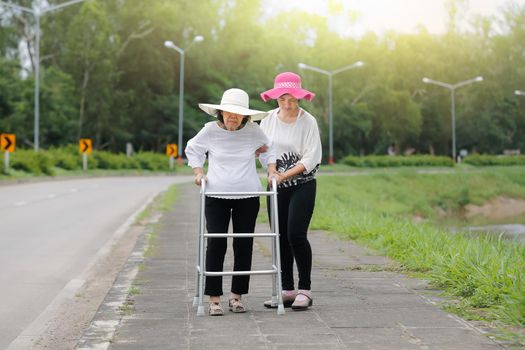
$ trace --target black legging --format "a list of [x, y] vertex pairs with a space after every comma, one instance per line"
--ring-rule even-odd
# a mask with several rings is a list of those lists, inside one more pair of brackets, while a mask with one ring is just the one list
[[[206, 197], [205, 206], [206, 226], [208, 233], [227, 233], [230, 220], [232, 218], [233, 230], [234, 233], [253, 233], [255, 228], [256, 220], [260, 205], [259, 197], [254, 197], [242, 199], [224, 199], [220, 198]], [[223, 271], [224, 260], [227, 249], [227, 238], [208, 238], [207, 242], [206, 259], [206, 271]], [[233, 238], [234, 264], [234, 271], [247, 271], [251, 269], [253, 245], [253, 237]], [[205, 291], [205, 295], [216, 296], [223, 295], [222, 282], [222, 276], [206, 276]], [[233, 276], [232, 281], [231, 292], [240, 295], [248, 293], [250, 276], [245, 274], [242, 276]]]
[[316, 193], [316, 179], [299, 185], [286, 188], [278, 188], [278, 195], [279, 228], [280, 238], [280, 252], [282, 276], [282, 286], [283, 290], [294, 290], [293, 265], [295, 259], [298, 271], [299, 280], [298, 289], [311, 290], [312, 251], [310, 244], [307, 238], [307, 232], [314, 209]]

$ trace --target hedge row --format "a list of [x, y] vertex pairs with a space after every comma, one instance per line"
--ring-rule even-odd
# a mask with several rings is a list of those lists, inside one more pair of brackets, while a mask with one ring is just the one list
[[[38, 175], [54, 175], [57, 167], [69, 171], [82, 170], [82, 156], [76, 147], [66, 147], [36, 152], [32, 150], [18, 150], [10, 155], [10, 168], [16, 170]], [[167, 157], [163, 154], [148, 152], [141, 152], [129, 157], [124, 154], [118, 154], [102, 151], [94, 151], [88, 158], [88, 168], [91, 170], [95, 169], [114, 170], [131, 169], [157, 171], [169, 171], [169, 162]]]
[[[82, 169], [82, 158], [76, 146], [69, 146], [61, 148], [52, 149], [45, 151], [35, 152], [31, 150], [18, 150], [10, 155], [10, 168], [37, 175], [54, 175], [56, 168], [73, 171]], [[169, 171], [169, 165], [167, 157], [163, 154], [150, 152], [141, 152], [129, 157], [124, 154], [118, 154], [102, 151], [95, 151], [88, 157], [88, 169], [121, 170], [125, 169], [132, 170]], [[355, 167], [366, 167], [370, 168], [379, 167], [426, 166], [447, 167], [453, 167], [454, 163], [451, 158], [443, 156], [417, 155], [407, 156], [379, 156], [371, 155], [363, 157], [349, 156], [342, 159], [341, 163]], [[475, 166], [500, 166], [525, 165], [525, 156], [521, 155], [513, 156], [472, 155], [464, 158], [462, 162]]]
[[362, 157], [350, 156], [343, 158], [341, 162], [344, 164], [355, 167], [390, 167], [413, 166], [424, 166], [451, 167], [455, 165], [451, 158], [443, 156], [417, 155], [409, 156], [379, 156], [371, 155]]
[[463, 162], [471, 165], [478, 166], [506, 166], [521, 165], [525, 165], [525, 155], [502, 156], [502, 155], [498, 156], [484, 155], [472, 155], [474, 156], [469, 156], [464, 159]]

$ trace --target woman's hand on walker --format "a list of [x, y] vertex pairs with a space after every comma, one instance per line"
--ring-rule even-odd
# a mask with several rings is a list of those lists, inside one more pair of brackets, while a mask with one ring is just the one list
[[285, 180], [285, 179], [282, 173], [276, 172], [274, 172], [269, 174], [267, 180], [270, 187], [271, 187], [272, 183], [272, 178], [275, 178], [276, 180], [277, 185], [281, 183], [281, 182]]
[[206, 176], [204, 174], [200, 173], [195, 175], [195, 179], [194, 181], [197, 186], [200, 186], [202, 181], [202, 179], [206, 180]]

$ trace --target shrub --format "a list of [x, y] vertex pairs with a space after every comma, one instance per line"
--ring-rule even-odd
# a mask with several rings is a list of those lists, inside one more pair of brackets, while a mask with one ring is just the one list
[[78, 152], [75, 152], [68, 148], [55, 148], [51, 149], [47, 152], [50, 156], [53, 162], [54, 166], [67, 170], [78, 170], [82, 168], [82, 163], [81, 156]]
[[125, 155], [121, 154], [114, 154], [109, 152], [103, 151], [97, 151], [93, 152], [92, 156], [97, 162], [97, 168], [102, 169], [111, 169], [115, 170], [124, 169], [131, 169], [136, 168], [134, 165], [135, 161], [131, 158], [129, 158]]
[[140, 169], [156, 171], [169, 171], [169, 160], [167, 156], [163, 154], [151, 152], [139, 152], [134, 157], [139, 166]]
[[523, 155], [508, 156], [498, 155], [474, 155], [463, 158], [463, 162], [471, 165], [478, 166], [506, 166], [521, 165], [525, 165], [525, 156]]
[[18, 150], [12, 153], [10, 157], [10, 166], [14, 169], [19, 170], [37, 175], [45, 174], [46, 175], [53, 175], [53, 160], [51, 156], [44, 151], [36, 152], [33, 150]]
[[[12, 154], [10, 164], [11, 168], [36, 175], [44, 174], [49, 175], [53, 175], [53, 168], [55, 167], [67, 170], [78, 170], [82, 169], [82, 154], [80, 154], [76, 145], [69, 145], [65, 147], [53, 148], [47, 151], [42, 150], [38, 152], [31, 150], [18, 150]], [[169, 160], [164, 154], [151, 152], [141, 152], [136, 154], [132, 157], [128, 157], [124, 154], [116, 154], [105, 151], [94, 151], [88, 157], [88, 169], [93, 170], [93, 169], [116, 170], [131, 169], [155, 171], [169, 171]]]
[[444, 167], [442, 166], [451, 167], [455, 165], [451, 158], [442, 156], [421, 155], [411, 156], [383, 156], [371, 155], [363, 157], [348, 156], [343, 159], [342, 162], [347, 165], [357, 167], [390, 167], [413, 166], [433, 166]]

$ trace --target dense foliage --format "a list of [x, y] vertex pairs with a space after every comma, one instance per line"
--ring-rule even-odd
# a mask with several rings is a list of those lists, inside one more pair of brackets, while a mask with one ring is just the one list
[[[92, 138], [96, 149], [123, 152], [128, 141], [138, 150], [162, 151], [167, 143], [176, 142], [178, 133], [179, 53], [163, 46], [164, 40], [170, 40], [185, 50], [184, 140], [190, 139], [209, 118], [198, 109], [197, 102], [219, 102], [223, 89], [236, 86], [249, 91], [254, 108], [271, 109], [274, 105], [261, 102], [257, 94], [272, 86], [275, 74], [287, 70], [299, 72], [298, 62], [330, 70], [363, 60], [366, 66], [334, 75], [334, 153], [336, 160], [348, 155], [385, 154], [388, 146], [394, 144], [398, 154], [409, 148], [418, 153], [449, 155], [451, 146], [450, 97], [448, 90], [421, 82], [423, 76], [452, 84], [481, 74], [485, 79], [483, 83], [462, 87], [456, 92], [457, 148], [474, 152], [500, 154], [505, 149], [518, 149], [525, 153], [525, 97], [513, 95], [513, 90], [525, 88], [525, 7], [509, 3], [497, 17], [480, 18], [464, 30], [455, 24], [461, 16], [460, 0], [444, 0], [450, 13], [448, 33], [433, 36], [422, 26], [417, 34], [388, 33], [382, 36], [369, 33], [358, 39], [342, 36], [331, 29], [329, 18], [296, 10], [292, 13], [266, 10], [263, 1], [195, 0], [88, 0], [42, 16], [40, 146], [44, 148], [75, 143], [79, 137]], [[33, 140], [33, 80], [35, 19], [31, 15], [0, 5], [0, 132], [16, 133], [19, 146], [31, 148]], [[317, 99], [302, 105], [318, 118], [324, 145], [328, 144], [327, 77], [311, 71], [302, 71], [303, 85], [317, 93]], [[24, 6], [53, 5], [64, 1], [17, 0], [11, 2]], [[350, 16], [335, 0], [331, 8], [334, 16]], [[21, 75], [20, 54], [29, 55]], [[191, 42], [196, 35], [204, 35], [205, 41], [197, 43]]]

